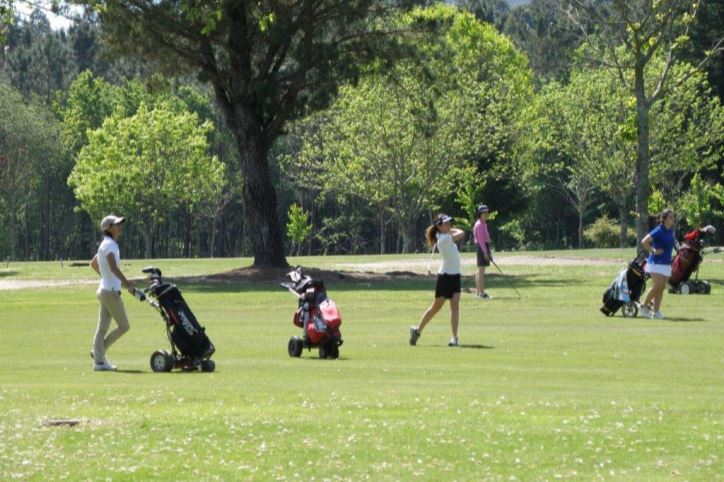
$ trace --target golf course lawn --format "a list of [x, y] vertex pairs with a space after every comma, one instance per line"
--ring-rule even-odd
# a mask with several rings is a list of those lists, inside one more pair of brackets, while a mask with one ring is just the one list
[[[423, 274], [430, 255], [294, 258], [291, 263], [328, 269], [371, 266], [383, 259], [403, 268], [408, 261], [420, 275], [380, 281], [357, 278], [325, 281], [343, 316], [341, 359], [321, 361], [314, 350], [295, 360], [287, 356], [287, 340], [301, 331], [290, 323], [297, 301], [275, 283], [175, 281], [216, 346], [216, 373], [151, 373], [148, 359], [154, 350], [168, 347], [161, 318], [146, 304], [124, 295], [132, 329], [107, 354], [120, 370], [116, 373], [93, 373], [89, 352], [98, 314], [93, 284], [0, 290], [0, 480], [415, 480], [724, 480], [724, 260], [715, 254], [705, 260], [699, 276], [712, 282], [712, 295], [664, 295], [665, 320], [605, 318], [598, 310], [603, 292], [623, 266], [627, 251], [606, 252], [560, 252], [558, 256], [595, 257], [598, 264], [506, 264], [505, 254], [499, 258], [505, 277], [490, 271], [488, 283], [493, 300], [487, 302], [462, 294], [459, 348], [449, 348], [449, 310], [446, 305], [413, 348], [408, 343], [409, 330], [432, 300], [434, 277]], [[2, 263], [0, 281], [89, 279], [89, 269], [54, 263]], [[153, 263], [175, 277], [216, 273], [250, 264], [250, 260], [157, 260]], [[123, 261], [126, 272], [135, 276], [148, 261]], [[473, 286], [473, 267], [465, 266], [463, 286]], [[48, 421], [70, 419], [79, 424], [51, 426]]]

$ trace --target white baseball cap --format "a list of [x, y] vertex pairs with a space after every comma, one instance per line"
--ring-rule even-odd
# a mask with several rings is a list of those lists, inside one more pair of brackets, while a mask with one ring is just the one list
[[110, 214], [105, 216], [100, 223], [100, 227], [103, 231], [107, 230], [112, 226], [117, 224], [121, 224], [125, 222], [125, 218], [113, 215], [114, 214]]

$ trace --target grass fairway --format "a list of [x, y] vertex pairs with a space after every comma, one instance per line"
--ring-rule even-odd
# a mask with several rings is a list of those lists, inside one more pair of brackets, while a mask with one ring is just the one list
[[[90, 285], [0, 291], [0, 480], [110, 479], [115, 480], [554, 480], [724, 480], [724, 264], [715, 255], [706, 260], [701, 274], [714, 285], [711, 296], [664, 296], [665, 321], [603, 317], [598, 311], [602, 292], [621, 267], [612, 256], [596, 256], [615, 260], [588, 267], [578, 265], [544, 266], [500, 263], [510, 277], [489, 276], [490, 303], [463, 294], [459, 349], [448, 348], [449, 308], [431, 323], [415, 348], [408, 345], [408, 326], [416, 321], [432, 299], [433, 278], [425, 276], [382, 282], [327, 280], [328, 290], [343, 314], [341, 360], [318, 360], [316, 352], [304, 352], [301, 359], [290, 359], [285, 351], [288, 338], [300, 332], [290, 323], [296, 300], [273, 283], [208, 284], [177, 282], [217, 348], [215, 373], [152, 373], [147, 363], [151, 352], [166, 345], [161, 318], [146, 305], [124, 296], [132, 328], [107, 354], [123, 372], [94, 374], [88, 352], [96, 322], [97, 303]], [[211, 273], [237, 266], [237, 260], [159, 261], [155, 264], [175, 275]], [[0, 271], [0, 279], [60, 279], [67, 275], [53, 264], [11, 264]], [[301, 259], [302, 265], [330, 267], [338, 263], [375, 263], [378, 257]], [[77, 427], [46, 427], [49, 419], [78, 419]], [[507, 283], [511, 280], [524, 298], [519, 301]], [[422, 256], [387, 259], [428, 261]]]

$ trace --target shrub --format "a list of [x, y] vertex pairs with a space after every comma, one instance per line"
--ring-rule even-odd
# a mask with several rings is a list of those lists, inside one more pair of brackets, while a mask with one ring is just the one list
[[[607, 215], [604, 215], [584, 229], [584, 239], [593, 244], [595, 248], [610, 248], [619, 246], [620, 226], [617, 221], [608, 217]], [[635, 233], [631, 229], [627, 229], [627, 241], [629, 245], [635, 242]]]

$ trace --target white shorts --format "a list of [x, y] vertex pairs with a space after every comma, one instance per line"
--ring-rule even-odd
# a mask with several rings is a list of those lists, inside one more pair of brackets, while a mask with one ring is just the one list
[[645, 267], [645, 271], [650, 274], [654, 274], [653, 273], [665, 276], [666, 277], [670, 277], [672, 273], [672, 269], [671, 265], [653, 264], [647, 263]]

